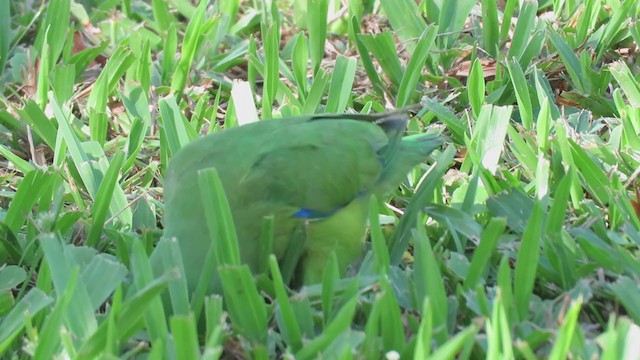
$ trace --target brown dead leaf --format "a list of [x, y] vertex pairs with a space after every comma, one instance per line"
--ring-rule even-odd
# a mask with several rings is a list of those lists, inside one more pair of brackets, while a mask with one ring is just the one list
[[580, 104], [576, 102], [566, 98], [562, 96], [556, 96], [556, 102], [558, 105], [565, 106], [577, 107], [578, 109], [580, 106]]
[[460, 163], [464, 162], [465, 159], [467, 155], [467, 148], [463, 146], [462, 146], [458, 148], [457, 151], [456, 155], [454, 159], [455, 161]]
[[87, 48], [87, 46], [82, 35], [79, 31], [75, 31], [74, 34], [73, 39], [72, 54], [75, 54]]
[[[104, 35], [100, 28], [96, 27], [91, 23], [83, 23], [81, 28], [74, 32], [73, 45], [73, 54], [74, 54], [88, 48], [96, 47], [103, 41]], [[89, 64], [88, 68], [94, 67], [97, 63], [103, 68], [107, 62], [107, 57], [103, 55], [99, 55]]]
[[114, 116], [121, 115], [125, 113], [125, 108], [122, 102], [114, 100], [112, 100], [108, 102], [108, 107]]
[[[465, 78], [469, 77], [471, 69], [472, 64], [470, 60], [466, 60], [461, 62], [456, 66], [450, 70], [449, 69], [448, 75], [457, 78]], [[495, 77], [496, 73], [496, 61], [492, 59], [481, 59], [480, 63], [482, 67], [485, 80], [486, 79], [491, 79]]]
[[635, 192], [636, 198], [634, 201], [632, 198], [631, 203], [632, 205], [637, 217], [640, 219], [640, 189], [637, 185], [635, 188]]

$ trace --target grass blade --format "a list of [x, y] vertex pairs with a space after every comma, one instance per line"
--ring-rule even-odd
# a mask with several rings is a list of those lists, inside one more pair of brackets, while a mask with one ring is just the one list
[[515, 302], [518, 312], [520, 320], [529, 319], [529, 307], [536, 275], [540, 253], [540, 241], [542, 234], [543, 225], [545, 216], [543, 206], [540, 201], [535, 201], [531, 216], [529, 219], [523, 234], [517, 257], [514, 280]]
[[399, 108], [410, 104], [415, 96], [417, 84], [422, 70], [429, 54], [429, 52], [434, 43], [438, 30], [438, 26], [427, 26], [417, 42], [416, 47], [408, 64], [405, 71], [400, 84], [396, 103]]
[[347, 58], [342, 56], [338, 56], [330, 85], [327, 100], [326, 111], [330, 113], [343, 113], [351, 94], [351, 90], [355, 76], [356, 68], [356, 58]]
[[313, 73], [316, 74], [320, 68], [321, 62], [324, 57], [325, 45], [327, 30], [327, 22], [329, 2], [328, 0], [308, 0], [307, 2], [309, 41], [309, 46], [310, 50]]

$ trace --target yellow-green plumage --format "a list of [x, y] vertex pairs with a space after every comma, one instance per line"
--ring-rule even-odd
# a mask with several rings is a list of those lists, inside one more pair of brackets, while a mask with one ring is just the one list
[[[259, 253], [258, 247], [263, 217], [274, 215], [275, 231], [272, 252], [282, 261], [294, 233], [302, 231], [304, 243], [300, 267], [305, 284], [319, 282], [326, 262], [332, 251], [336, 252], [341, 272], [359, 256], [365, 236], [368, 204], [371, 193], [380, 196], [394, 188], [412, 167], [424, 160], [429, 153], [441, 143], [439, 137], [425, 134], [401, 139], [408, 118], [397, 113], [373, 115], [349, 114], [266, 120], [206, 136], [186, 146], [177, 153], [170, 162], [165, 179], [165, 236], [177, 238], [183, 257], [189, 289], [194, 289], [204, 263], [210, 240], [198, 186], [198, 170], [213, 167], [217, 169], [228, 199], [237, 232], [242, 262], [248, 264], [254, 273], [258, 269]], [[211, 285], [215, 292], [220, 290], [212, 273]]]

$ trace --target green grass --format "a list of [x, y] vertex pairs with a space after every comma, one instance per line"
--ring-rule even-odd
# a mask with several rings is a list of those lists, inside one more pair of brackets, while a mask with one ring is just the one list
[[[640, 7], [635, 0], [490, 0], [472, 1], [356, 0], [188, 1], [0, 0], [0, 261], [0, 358], [225, 358], [383, 358], [397, 352], [401, 358], [464, 359], [632, 359], [640, 341], [640, 111]], [[376, 111], [420, 102], [423, 107], [410, 122], [409, 133], [440, 129], [450, 141], [409, 175], [393, 195], [371, 203], [370, 235], [364, 260], [342, 279], [334, 258], [324, 272], [322, 284], [290, 290], [291, 264], [279, 264], [266, 251], [261, 258], [262, 275], [255, 278], [239, 260], [237, 243], [222, 186], [215, 171], [203, 172], [199, 179], [209, 201], [206, 216], [218, 242], [208, 258], [227, 265], [202, 270], [204, 274], [217, 271], [223, 283], [223, 294], [206, 294], [206, 278], [191, 297], [180, 273], [184, 265], [175, 241], [162, 238], [162, 183], [168, 161], [181, 147], [202, 135], [262, 118], [329, 112]], [[264, 219], [264, 234], [273, 231], [273, 219]]]

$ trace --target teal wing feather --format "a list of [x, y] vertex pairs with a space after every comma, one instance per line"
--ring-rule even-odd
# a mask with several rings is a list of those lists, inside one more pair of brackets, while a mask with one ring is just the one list
[[319, 217], [328, 216], [337, 210], [349, 204], [357, 196], [374, 188], [382, 172], [383, 164], [377, 153], [388, 144], [388, 138], [379, 128], [368, 123], [351, 120], [339, 121], [310, 121], [290, 126], [280, 131], [278, 139], [274, 139], [275, 145], [266, 151], [262, 151], [254, 160], [252, 165], [246, 169], [246, 174], [239, 179], [239, 186], [256, 190], [263, 200], [276, 206], [287, 205], [296, 213], [300, 210], [308, 210], [309, 217]]

